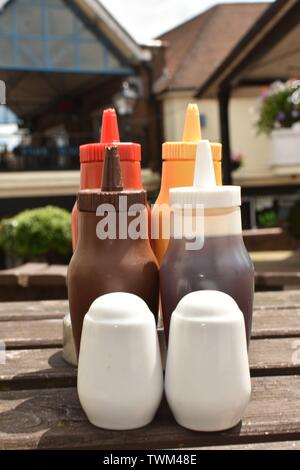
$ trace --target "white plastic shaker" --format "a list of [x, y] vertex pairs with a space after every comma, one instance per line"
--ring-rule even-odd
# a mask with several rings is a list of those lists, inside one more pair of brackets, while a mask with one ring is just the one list
[[92, 304], [84, 319], [81, 341], [78, 370], [78, 391], [80, 402], [90, 422], [96, 426], [113, 430], [132, 429], [144, 426], [151, 422], [159, 406], [163, 391], [163, 378], [161, 360], [155, 321], [154, 317], [147, 305], [142, 299], [135, 295], [127, 293], [110, 293], [97, 298]]
[[243, 315], [236, 303], [229, 295], [218, 291], [196, 291], [185, 296], [178, 304], [172, 315], [171, 320], [165, 382], [165, 389], [168, 402], [176, 420], [181, 425], [192, 430], [203, 431], [219, 431], [233, 427], [240, 421], [250, 398], [251, 388], [244, 320]]

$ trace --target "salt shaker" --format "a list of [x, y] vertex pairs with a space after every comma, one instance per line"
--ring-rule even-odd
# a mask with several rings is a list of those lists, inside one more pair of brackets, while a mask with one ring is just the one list
[[99, 427], [114, 430], [132, 429], [142, 427], [151, 422], [157, 410], [161, 400], [163, 389], [163, 375], [155, 321], [154, 317], [144, 300], [133, 294], [118, 292], [107, 294], [97, 298], [92, 304], [84, 319], [78, 367], [78, 391], [80, 402], [90, 422]]
[[185, 296], [178, 304], [172, 316], [171, 321], [165, 380], [165, 389], [168, 402], [177, 422], [184, 427], [198, 431], [221, 431], [235, 426], [241, 419], [250, 398], [251, 387], [244, 320], [243, 315], [233, 298], [221, 291], [196, 291]]

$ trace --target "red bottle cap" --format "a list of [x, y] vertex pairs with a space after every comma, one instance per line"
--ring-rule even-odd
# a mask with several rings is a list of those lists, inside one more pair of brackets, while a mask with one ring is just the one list
[[[126, 208], [136, 204], [141, 204], [146, 207], [146, 191], [142, 189], [138, 189], [134, 190], [130, 189], [123, 189], [122, 173], [118, 149], [118, 145], [105, 146], [105, 152], [102, 176], [101, 189], [87, 189], [79, 191], [77, 197], [78, 209], [82, 212], [96, 212], [100, 204], [107, 204], [114, 207], [113, 209], [107, 208], [108, 213], [112, 210], [123, 212], [129, 210]], [[124, 198], [125, 195], [127, 204], [120, 204], [120, 198]]]
[[104, 110], [102, 120], [101, 140], [100, 143], [93, 143], [80, 146], [80, 163], [104, 161], [105, 147], [108, 145], [116, 145], [118, 148], [120, 159], [122, 161], [141, 161], [141, 145], [136, 143], [128, 142], [120, 142], [119, 132], [116, 111], [111, 108]]

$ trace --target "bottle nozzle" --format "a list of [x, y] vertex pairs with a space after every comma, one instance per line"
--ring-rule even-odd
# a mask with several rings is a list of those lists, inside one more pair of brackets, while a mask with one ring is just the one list
[[216, 186], [216, 183], [211, 146], [208, 140], [200, 140], [197, 145], [196, 158], [195, 162], [194, 177], [193, 188], [207, 188]]
[[101, 190], [107, 192], [118, 192], [123, 190], [123, 184], [122, 180], [120, 160], [117, 146], [107, 146], [105, 149], [104, 163], [102, 177], [102, 181]]
[[185, 142], [196, 142], [200, 141], [202, 137], [201, 134], [200, 118], [199, 111], [197, 104], [189, 104], [186, 111], [184, 127], [183, 136], [182, 140]]
[[120, 138], [119, 133], [117, 117], [115, 109], [111, 108], [110, 108], [103, 111], [102, 123], [101, 136], [100, 142], [105, 143], [120, 142]]

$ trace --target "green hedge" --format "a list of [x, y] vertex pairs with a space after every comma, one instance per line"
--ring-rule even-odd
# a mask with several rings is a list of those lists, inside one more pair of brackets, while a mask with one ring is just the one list
[[24, 211], [13, 217], [8, 219], [3, 219], [0, 224], [0, 246], [6, 253], [13, 254], [28, 259], [55, 253], [62, 255], [67, 255], [71, 254], [71, 217], [70, 213], [63, 209], [51, 206]]

